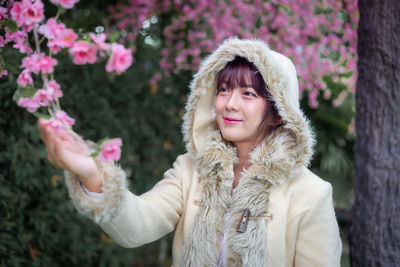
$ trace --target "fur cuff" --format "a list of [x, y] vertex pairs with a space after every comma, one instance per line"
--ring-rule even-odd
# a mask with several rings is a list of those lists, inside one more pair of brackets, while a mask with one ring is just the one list
[[109, 221], [120, 213], [123, 205], [125, 192], [127, 186], [125, 174], [123, 170], [111, 163], [105, 162], [100, 162], [95, 159], [96, 164], [102, 176], [102, 192], [100, 197], [96, 198], [91, 196], [85, 192], [77, 176], [69, 172], [65, 171], [66, 183], [69, 193], [69, 195], [77, 210], [84, 215], [92, 219], [97, 223], [101, 222], [104, 223]]

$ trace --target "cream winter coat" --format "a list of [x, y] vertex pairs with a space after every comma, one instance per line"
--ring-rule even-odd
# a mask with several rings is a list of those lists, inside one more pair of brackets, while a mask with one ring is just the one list
[[[76, 177], [68, 173], [66, 179], [71, 198], [79, 211], [91, 217], [120, 245], [126, 247], [136, 247], [155, 240], [174, 230], [173, 266], [216, 266], [220, 251], [220, 237], [224, 236], [224, 266], [340, 266], [341, 242], [332, 201], [332, 190], [330, 184], [322, 180], [307, 169], [312, 152], [313, 138], [308, 123], [299, 107], [297, 78], [294, 66], [288, 58], [272, 50], [263, 42], [256, 40], [241, 40], [231, 37], [204, 61], [191, 84], [191, 92], [186, 108], [183, 130], [188, 153], [178, 157], [172, 168], [165, 173], [165, 177], [150, 191], [140, 196], [136, 196], [127, 190], [124, 171], [111, 164], [98, 164], [103, 176], [103, 194], [99, 199], [93, 198], [83, 191]], [[235, 148], [222, 138], [216, 126], [213, 108], [215, 99], [218, 74], [230, 60], [237, 56], [244, 57], [255, 64], [268, 86], [284, 124], [255, 148], [251, 155], [252, 166], [243, 171], [238, 186], [231, 192], [234, 175], [233, 166], [237, 159]], [[251, 210], [246, 232], [242, 233], [236, 231], [245, 208]]]

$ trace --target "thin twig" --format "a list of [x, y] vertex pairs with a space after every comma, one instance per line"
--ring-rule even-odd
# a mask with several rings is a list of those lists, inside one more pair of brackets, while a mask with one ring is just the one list
[[36, 51], [38, 53], [40, 53], [40, 48], [39, 37], [37, 31], [37, 26], [33, 29], [34, 39], [35, 37]]

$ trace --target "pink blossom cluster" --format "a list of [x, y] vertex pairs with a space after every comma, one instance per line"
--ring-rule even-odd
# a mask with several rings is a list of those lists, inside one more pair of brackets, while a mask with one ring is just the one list
[[[34, 52], [29, 42], [28, 35], [32, 30], [38, 39], [40, 34], [47, 39], [47, 47], [53, 55], [57, 54], [60, 50], [64, 48], [68, 49], [73, 58], [74, 64], [92, 64], [99, 61], [99, 56], [109, 58], [107, 64], [106, 71], [120, 74], [130, 67], [133, 60], [132, 55], [133, 49], [127, 49], [119, 44], [112, 44], [106, 43], [106, 36], [104, 33], [98, 34], [90, 33], [90, 40], [78, 40], [78, 36], [73, 29], [67, 28], [64, 24], [59, 22], [54, 18], [49, 18], [46, 22], [44, 16], [44, 6], [41, 0], [34, 1], [28, 0], [17, 2], [11, 1], [7, 7], [0, 7], [0, 20], [12, 19], [16, 22], [19, 28], [16, 32], [12, 32], [8, 27], [4, 27], [5, 36], [0, 36], [0, 48], [13, 41], [13, 47], [19, 49], [20, 53], [26, 53], [29, 55], [24, 58], [21, 67], [24, 68], [19, 85], [33, 84], [33, 80], [29, 77], [30, 73], [39, 74], [39, 72], [48, 74], [53, 72], [53, 67], [57, 64], [57, 60], [50, 56], [46, 56], [37, 49]], [[53, 0], [52, 3], [60, 5], [65, 8], [72, 8], [79, 0]], [[5, 75], [9, 72], [2, 67], [0, 75]], [[38, 43], [39, 39], [34, 41]]]
[[70, 126], [74, 125], [75, 121], [74, 119], [70, 117], [67, 113], [61, 110], [55, 113], [54, 117], [47, 121], [46, 124], [51, 126], [52, 127], [57, 130], [64, 130], [66, 125], [69, 126]]
[[48, 74], [53, 72], [54, 71], [54, 67], [58, 62], [57, 60], [51, 57], [47, 56], [46, 57], [44, 53], [34, 53], [30, 55], [23, 58], [22, 63], [20, 67], [25, 69], [24, 70], [23, 72], [38, 74], [41, 72], [44, 74]]
[[57, 54], [62, 48], [69, 48], [73, 46], [78, 36], [73, 30], [68, 28], [62, 23], [57, 23], [56, 18], [49, 18], [47, 22], [39, 27], [38, 32], [43, 35], [49, 40], [47, 44], [48, 47], [53, 54]]
[[118, 74], [120, 74], [126, 70], [126, 68], [132, 64], [132, 58], [130, 50], [125, 49], [121, 44], [113, 43], [111, 46], [112, 51], [113, 51], [111, 56], [109, 60], [106, 65], [106, 71], [111, 72], [115, 72]]
[[26, 31], [17, 31], [13, 33], [6, 27], [5, 28], [5, 36], [0, 36], [0, 47], [4, 47], [7, 43], [14, 42], [13, 48], [19, 49], [20, 54], [21, 53], [30, 53], [33, 51], [32, 50], [28, 42], [27, 37], [28, 36]]
[[[127, 1], [122, 1], [118, 2], [115, 6], [109, 6], [108, 11], [110, 12], [109, 23], [114, 24], [115, 23], [120, 30], [125, 29], [126, 33], [125, 39], [133, 43], [142, 27], [143, 22], [150, 17], [155, 14], [157, 14], [157, 10], [161, 9], [159, 2], [164, 2], [164, 1], [144, 0], [129, 0]], [[165, 1], [166, 4], [160, 4], [165, 7], [161, 10], [166, 10], [169, 1]]]
[[[0, 37], [0, 48], [4, 47], [9, 43], [14, 43], [12, 47], [18, 49], [20, 53], [27, 54], [22, 60], [20, 67], [22, 70], [17, 79], [18, 88], [15, 94], [17, 105], [38, 116], [38, 109], [42, 107], [50, 114], [48, 125], [56, 129], [67, 129], [72, 132], [71, 126], [76, 122], [65, 111], [61, 110], [59, 100], [63, 95], [61, 87], [53, 77], [54, 68], [58, 64], [58, 60], [52, 57], [63, 49], [67, 49], [72, 56], [74, 64], [93, 64], [101, 58], [108, 58], [105, 71], [120, 74], [132, 65], [132, 49], [127, 49], [122, 45], [115, 43], [111, 44], [106, 42], [106, 35], [90, 33], [90, 40], [80, 39], [73, 29], [68, 28], [55, 18], [50, 18], [46, 21], [44, 14], [44, 5], [41, 0], [23, 0], [21, 1], [9, 1], [6, 7], [0, 7], [0, 21], [5, 22], [0, 25], [0, 30], [5, 24], [4, 31], [5, 35]], [[119, 139], [112, 139], [113, 141], [103, 146], [101, 151], [105, 151], [102, 155], [104, 159], [114, 161], [119, 159], [121, 152], [120, 147], [123, 142]], [[52, 4], [56, 4], [66, 9], [72, 8], [79, 0], [51, 0]], [[0, 53], [0, 77], [8, 74], [8, 70], [5, 68], [4, 61]], [[41, 41], [46, 41], [49, 53], [41, 50]], [[12, 30], [8, 27], [14, 22], [18, 30]], [[29, 40], [31, 34], [35, 42], [32, 46]]]
[[101, 144], [99, 158], [100, 161], [109, 161], [111, 162], [116, 161], [120, 158], [121, 154], [122, 139], [120, 138], [115, 138], [108, 140]]
[[324, 75], [331, 75], [338, 80], [339, 74], [352, 71], [353, 75], [349, 79], [341, 78], [341, 82], [347, 84], [350, 91], [354, 91], [356, 78], [358, 9], [356, 0], [327, 0], [323, 1], [313, 0], [272, 0], [266, 1], [258, 0], [252, 1], [234, 0], [230, 1], [204, 0], [195, 0], [181, 1], [177, 0], [155, 1], [135, 1], [131, 0], [120, 2], [109, 8], [112, 20], [118, 24], [119, 28], [133, 33], [126, 38], [131, 41], [141, 29], [143, 22], [151, 16], [159, 16], [166, 12], [174, 12], [176, 18], [165, 29], [163, 33], [164, 40], [160, 65], [165, 76], [184, 70], [197, 71], [201, 58], [213, 51], [226, 37], [237, 36], [244, 38], [258, 38], [266, 41], [272, 49], [276, 50], [288, 56], [294, 60], [298, 72], [300, 91], [309, 91], [309, 105], [314, 108], [318, 107], [317, 97], [320, 93], [328, 90], [322, 79]]
[[19, 2], [14, 2], [14, 3], [10, 11], [10, 16], [11, 14], [12, 19], [16, 21], [19, 27], [25, 27], [25, 29], [29, 31], [32, 30], [32, 27], [37, 24], [44, 19], [44, 6], [41, 0], [31, 1], [33, 0], [23, 0]]
[[[40, 89], [36, 91], [33, 97], [22, 97], [17, 100], [17, 104], [21, 107], [26, 108], [28, 112], [34, 112], [42, 106], [47, 107], [51, 106], [52, 102], [56, 101], [63, 96], [63, 92], [60, 89], [60, 85], [54, 80], [50, 80], [48, 83], [46, 88]], [[20, 74], [17, 80], [23, 79]], [[29, 76], [28, 80], [31, 79]]]

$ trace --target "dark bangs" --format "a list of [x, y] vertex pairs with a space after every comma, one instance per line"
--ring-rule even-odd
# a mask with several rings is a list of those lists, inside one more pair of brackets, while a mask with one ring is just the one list
[[261, 73], [256, 68], [253, 63], [249, 62], [246, 58], [240, 57], [236, 57], [234, 60], [230, 61], [220, 73], [219, 75], [217, 87], [217, 93], [222, 83], [226, 84], [229, 88], [248, 87], [252, 87], [256, 91], [258, 95], [268, 99], [268, 92], [266, 84], [262, 77]]

